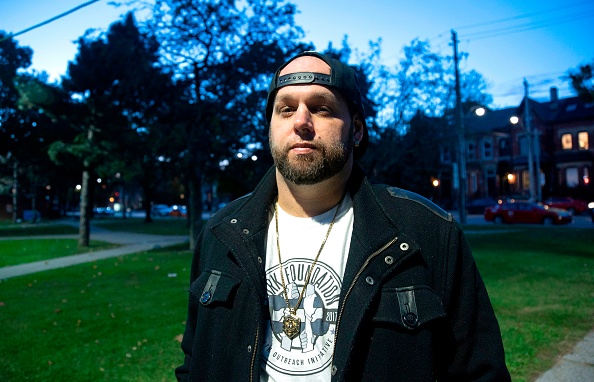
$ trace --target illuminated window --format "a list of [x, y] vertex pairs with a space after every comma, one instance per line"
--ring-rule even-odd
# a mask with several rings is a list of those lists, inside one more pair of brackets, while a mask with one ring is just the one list
[[583, 180], [584, 185], [588, 185], [590, 183], [589, 168], [590, 167], [586, 167], [582, 170], [584, 171]]
[[572, 148], [572, 135], [570, 134], [563, 134], [561, 137], [561, 145], [563, 150], [571, 150]]
[[587, 150], [589, 149], [588, 132], [579, 132], [578, 135], [578, 146], [580, 150]]
[[523, 189], [527, 190], [530, 189], [530, 183], [531, 185], [530, 178], [531, 178], [530, 175], [529, 171], [525, 170], [523, 170], [521, 176], [522, 174], [522, 185]]
[[579, 185], [579, 181], [578, 168], [576, 167], [569, 167], [571, 168], [566, 168], [566, 186], [570, 188], [574, 188], [578, 186]]

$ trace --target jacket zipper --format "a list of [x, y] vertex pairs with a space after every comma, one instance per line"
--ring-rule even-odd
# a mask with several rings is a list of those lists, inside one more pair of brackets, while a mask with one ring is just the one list
[[259, 340], [259, 327], [258, 327], [256, 332], [256, 336], [252, 355], [252, 359], [250, 369], [250, 381], [254, 381], [254, 367], [256, 358]]
[[336, 324], [334, 339], [334, 347], [332, 359], [334, 359], [334, 352], [336, 349], [337, 338], [339, 329], [340, 322], [344, 309], [347, 300], [354, 286], [358, 279], [370, 262], [374, 258], [389, 247], [399, 239], [397, 236], [375, 252], [370, 255], [355, 276], [349, 288], [346, 293], [340, 309]]

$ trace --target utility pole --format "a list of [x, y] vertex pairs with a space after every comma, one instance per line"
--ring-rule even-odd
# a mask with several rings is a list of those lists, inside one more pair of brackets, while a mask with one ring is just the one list
[[467, 185], [466, 162], [466, 152], [465, 133], [464, 122], [461, 98], [459, 69], [458, 60], [458, 51], [457, 46], [458, 42], [456, 32], [452, 29], [452, 41], [454, 52], [455, 76], [456, 108], [456, 115], [458, 130], [458, 156], [459, 164], [458, 168], [459, 172], [459, 224], [466, 224], [466, 189]]
[[536, 192], [537, 182], [539, 181], [538, 176], [536, 176], [534, 165], [534, 135], [532, 129], [531, 123], [531, 119], [528, 94], [529, 96], [529, 87], [528, 82], [524, 78], [524, 88], [525, 92], [524, 103], [524, 125], [528, 140], [528, 163], [529, 177], [530, 197], [531, 201], [537, 201], [537, 197]]

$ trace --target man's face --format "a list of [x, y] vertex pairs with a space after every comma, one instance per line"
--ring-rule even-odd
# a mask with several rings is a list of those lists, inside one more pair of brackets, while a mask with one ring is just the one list
[[[296, 184], [314, 184], [330, 178], [340, 172], [351, 158], [354, 138], [353, 132], [354, 128], [346, 101], [338, 91], [321, 85], [300, 85], [288, 85], [279, 89], [274, 100], [269, 136], [272, 155], [278, 171], [286, 179]], [[296, 59], [290, 63], [281, 71], [280, 75], [298, 72], [315, 72], [330, 74], [330, 67], [319, 58], [304, 56]]]

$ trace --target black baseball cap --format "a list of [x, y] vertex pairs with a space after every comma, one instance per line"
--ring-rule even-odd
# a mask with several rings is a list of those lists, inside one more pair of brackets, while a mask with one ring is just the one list
[[[340, 61], [323, 54], [312, 51], [307, 51], [294, 56], [278, 68], [270, 84], [268, 94], [266, 105], [266, 114], [267, 122], [270, 123], [272, 115], [274, 100], [277, 90], [282, 87], [290, 85], [305, 84], [317, 84], [337, 89], [349, 103], [349, 109], [358, 111], [364, 126], [363, 133], [363, 137], [354, 151], [355, 158], [360, 158], [364, 153], [368, 145], [368, 133], [365, 118], [365, 113], [363, 103], [363, 98], [360, 91], [356, 73], [354, 69]], [[331, 68], [330, 75], [312, 72], [303, 72], [291, 73], [281, 76], [278, 75], [289, 63], [298, 58], [305, 56], [312, 56], [318, 58], [323, 61]]]

